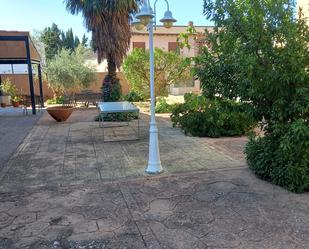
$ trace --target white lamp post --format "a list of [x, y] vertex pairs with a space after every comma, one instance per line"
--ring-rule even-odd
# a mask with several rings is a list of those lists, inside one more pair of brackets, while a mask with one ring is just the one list
[[[151, 7], [149, 0], [144, 0], [142, 6], [140, 10], [136, 15], [132, 23], [136, 28], [137, 30], [141, 30], [143, 27], [148, 25], [149, 37], [150, 66], [150, 84], [151, 106], [150, 128], [149, 131], [149, 154], [148, 165], [145, 171], [150, 174], [155, 174], [159, 173], [163, 171], [161, 164], [159, 148], [158, 135], [158, 131], [155, 118], [155, 98], [154, 75], [154, 57], [153, 34], [153, 28], [156, 24], [155, 18], [156, 12], [156, 4], [158, 0], [155, 0], [154, 5], [154, 12]], [[167, 7], [164, 17], [160, 20], [166, 28], [171, 28], [176, 21], [173, 17], [171, 12], [169, 9], [169, 5], [167, 0], [165, 0]]]

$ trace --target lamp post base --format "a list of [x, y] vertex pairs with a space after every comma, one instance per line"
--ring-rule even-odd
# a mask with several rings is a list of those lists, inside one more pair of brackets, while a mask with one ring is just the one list
[[164, 171], [161, 165], [159, 148], [158, 137], [158, 130], [155, 123], [151, 123], [150, 125], [149, 136], [149, 156], [148, 165], [146, 171], [147, 173], [152, 174], [158, 174]]
[[[148, 164], [147, 169], [145, 171], [147, 174], [152, 175], [160, 174], [164, 172], [164, 170], [163, 170], [161, 165], [152, 165]], [[162, 168], [160, 169], [158, 171], [158, 168]]]

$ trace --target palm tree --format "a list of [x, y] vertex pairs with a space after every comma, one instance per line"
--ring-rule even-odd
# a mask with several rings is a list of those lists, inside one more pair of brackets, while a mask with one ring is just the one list
[[116, 69], [120, 67], [129, 47], [131, 35], [129, 20], [132, 13], [137, 10], [137, 0], [65, 0], [67, 9], [73, 14], [83, 13], [82, 14], [87, 29], [92, 32], [92, 39], [94, 51], [97, 52], [98, 60], [99, 64], [104, 59], [106, 59], [108, 64], [108, 74], [103, 81], [103, 85], [109, 85], [108, 95], [111, 95], [115, 84], [120, 83], [116, 76]]

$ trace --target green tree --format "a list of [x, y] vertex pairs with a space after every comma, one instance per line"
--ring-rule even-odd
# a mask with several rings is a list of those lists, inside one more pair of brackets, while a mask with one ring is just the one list
[[103, 59], [106, 59], [108, 64], [108, 74], [103, 82], [105, 100], [109, 98], [109, 94], [114, 91], [111, 89], [120, 89], [120, 86], [113, 86], [120, 83], [116, 76], [116, 69], [120, 67], [128, 49], [131, 36], [129, 21], [130, 20], [130, 16], [137, 8], [137, 4], [135, 0], [104, 0], [100, 1], [92, 0], [66, 0], [67, 9], [73, 14], [82, 13], [86, 26], [92, 33], [92, 45], [98, 56], [98, 60], [99, 64]]
[[185, 32], [182, 32], [178, 35], [177, 40], [178, 45], [180, 49], [187, 48], [187, 49], [191, 49], [190, 38], [190, 37], [194, 37], [193, 38], [195, 42], [197, 38], [197, 32], [193, 24], [193, 22], [189, 22], [188, 26]]
[[48, 81], [49, 87], [53, 90], [55, 98], [63, 94], [69, 92], [74, 92], [87, 87], [95, 80], [95, 73], [94, 69], [84, 64], [85, 59], [87, 56], [87, 51], [81, 44], [75, 51], [71, 51], [66, 49], [62, 49], [60, 53], [56, 55], [53, 59], [49, 61], [48, 65], [44, 68], [44, 72], [46, 73]]
[[251, 104], [251, 110], [256, 118], [266, 124], [264, 137], [254, 138], [248, 143], [246, 151], [249, 165], [258, 176], [283, 186], [293, 191], [300, 192], [309, 187], [309, 90], [309, 29], [301, 11], [298, 17], [295, 16], [295, 3], [291, 0], [265, 0], [261, 1], [241, 0], [204, 0], [204, 13], [215, 25], [213, 33], [208, 34], [209, 49], [205, 48], [202, 55], [196, 59], [196, 75], [200, 78], [203, 88], [204, 94], [210, 97], [220, 96], [232, 99], [238, 98]]
[[72, 28], [71, 28], [67, 30], [65, 34], [65, 39], [61, 42], [63, 42], [63, 47], [72, 51], [74, 51], [75, 47], [75, 43], [74, 36]]
[[61, 47], [62, 49], [65, 45], [66, 39], [66, 35], [64, 31], [62, 29], [60, 37], [61, 41]]
[[62, 48], [68, 49], [72, 51], [73, 51], [80, 45], [80, 41], [78, 37], [75, 34], [75, 37], [72, 28], [70, 28], [64, 33], [62, 30], [61, 34]]
[[[75, 34], [75, 37], [72, 28], [68, 29], [65, 33], [64, 31], [59, 29], [57, 25], [53, 23], [51, 27], [49, 27], [45, 28], [43, 32], [36, 36], [40, 36], [37, 40], [36, 44], [39, 44], [39, 42], [43, 43], [45, 47], [45, 52], [47, 61], [51, 59], [63, 49], [68, 49], [72, 51], [74, 51], [79, 45], [81, 43], [79, 39]], [[85, 43], [86, 45], [87, 41], [84, 33], [83, 39], [82, 37], [84, 43]]]
[[74, 42], [74, 47], [76, 48], [81, 44], [79, 38], [76, 36], [75, 35]]
[[44, 43], [45, 45], [45, 53], [46, 59], [47, 61], [52, 59], [59, 51], [62, 47], [62, 43], [60, 38], [61, 32], [61, 31], [55, 23], [53, 23], [51, 27], [49, 27], [45, 28], [41, 34], [40, 39], [40, 41]]
[[85, 34], [84, 34], [82, 38], [81, 44], [85, 47], [87, 47], [88, 39]]
[[[174, 52], [166, 52], [156, 47], [155, 52], [155, 92], [156, 96], [166, 96], [168, 93], [168, 86], [171, 84], [178, 83], [182, 81], [186, 81], [193, 78], [192, 77], [190, 72], [191, 68], [190, 63], [191, 62], [189, 58], [185, 58], [179, 55]], [[130, 84], [131, 89], [138, 92], [143, 94], [145, 97], [149, 97], [150, 92], [149, 87], [149, 51], [145, 51], [142, 49], [134, 49], [132, 53], [127, 56], [124, 61], [123, 67], [124, 73]]]
[[45, 45], [42, 41], [41, 38], [42, 32], [36, 30], [35, 29], [33, 33], [31, 33], [31, 39], [37, 50], [40, 55], [42, 64], [43, 63], [44, 65], [46, 61], [45, 50]]

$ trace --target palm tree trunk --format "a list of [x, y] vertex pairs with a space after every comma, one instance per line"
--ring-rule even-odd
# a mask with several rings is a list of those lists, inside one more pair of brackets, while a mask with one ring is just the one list
[[109, 55], [107, 59], [108, 67], [108, 75], [113, 78], [116, 78], [117, 74], [116, 76], [116, 68], [117, 70], [116, 64], [112, 56]]
[[108, 73], [104, 79], [103, 82], [103, 88], [102, 86], [103, 94], [103, 100], [108, 102], [109, 101], [117, 101], [120, 99], [121, 95], [121, 86], [118, 78], [117, 77], [117, 72], [116, 74], [117, 67], [113, 57], [108, 55], [107, 59], [108, 69]]

